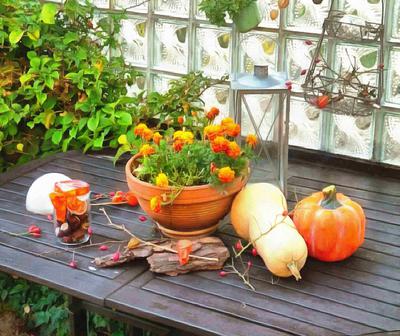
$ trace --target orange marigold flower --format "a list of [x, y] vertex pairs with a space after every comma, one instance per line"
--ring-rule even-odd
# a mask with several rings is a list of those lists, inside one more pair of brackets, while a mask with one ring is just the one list
[[213, 173], [218, 169], [215, 163], [213, 162], [211, 162], [210, 166], [210, 170], [212, 174]]
[[160, 196], [155, 196], [150, 199], [150, 206], [151, 210], [157, 213], [161, 211], [161, 209], [162, 201]]
[[161, 187], [168, 187], [169, 183], [167, 176], [163, 173], [159, 173], [157, 177], [156, 178], [156, 186]]
[[184, 117], [182, 116], [178, 116], [177, 120], [180, 125], [181, 123], [181, 126], [184, 122]]
[[217, 125], [209, 125], [204, 128], [204, 137], [207, 139], [212, 140], [216, 137], [222, 135], [223, 132], [222, 131], [221, 126]]
[[150, 145], [149, 144], [145, 144], [141, 146], [139, 153], [144, 156], [147, 156], [155, 153], [155, 149]]
[[153, 136], [153, 132], [152, 130], [147, 128], [147, 129], [144, 130], [142, 136], [142, 138], [146, 140], [146, 141], [150, 141], [151, 140]]
[[235, 177], [235, 173], [229, 166], [219, 169], [218, 174], [218, 179], [223, 183], [228, 183], [232, 181]]
[[256, 145], [258, 141], [257, 136], [253, 134], [249, 134], [246, 138], [246, 143], [252, 147], [254, 148]]
[[173, 147], [173, 148], [176, 152], [180, 152], [182, 149], [184, 145], [184, 143], [180, 140], [176, 140], [175, 142], [174, 140]]
[[234, 159], [238, 158], [240, 156], [241, 152], [240, 146], [235, 142], [233, 141], [231, 142], [229, 142], [228, 149], [227, 147], [226, 153], [228, 156]]
[[238, 136], [240, 133], [240, 125], [238, 124], [232, 123], [224, 126], [224, 133], [229, 136], [234, 137]]
[[153, 142], [158, 145], [159, 145], [160, 142], [163, 137], [162, 136], [159, 132], [155, 132], [153, 135]]
[[137, 125], [134, 129], [134, 134], [138, 136], [141, 136], [142, 137], [144, 133], [144, 131], [148, 129], [147, 125], [143, 123], [141, 123]]
[[208, 112], [206, 115], [207, 119], [212, 120], [214, 120], [216, 116], [218, 116], [220, 112], [220, 110], [216, 107], [212, 107]]
[[224, 152], [228, 149], [229, 145], [229, 141], [225, 138], [222, 136], [216, 136], [211, 143], [211, 147], [214, 152], [216, 153], [220, 152]]

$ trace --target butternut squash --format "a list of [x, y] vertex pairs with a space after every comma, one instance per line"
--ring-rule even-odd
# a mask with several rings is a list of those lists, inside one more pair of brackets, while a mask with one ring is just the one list
[[259, 183], [246, 186], [237, 196], [233, 203], [231, 213], [231, 221], [238, 235], [242, 238], [252, 242], [258, 253], [263, 260], [270, 272], [277, 276], [284, 277], [294, 276], [297, 280], [301, 279], [300, 270], [305, 264], [308, 252], [306, 244], [304, 240], [297, 230], [293, 222], [285, 213], [287, 213], [287, 205], [285, 197], [277, 187], [267, 183]]

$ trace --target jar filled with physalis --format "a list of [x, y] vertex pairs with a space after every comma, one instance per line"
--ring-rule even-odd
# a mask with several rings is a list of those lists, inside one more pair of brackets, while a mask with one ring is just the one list
[[87, 242], [90, 237], [88, 231], [91, 222], [90, 213], [90, 187], [88, 183], [78, 180], [68, 180], [55, 183], [54, 191], [49, 195], [54, 207], [54, 223], [55, 233], [57, 237], [62, 244], [73, 245], [81, 244]]

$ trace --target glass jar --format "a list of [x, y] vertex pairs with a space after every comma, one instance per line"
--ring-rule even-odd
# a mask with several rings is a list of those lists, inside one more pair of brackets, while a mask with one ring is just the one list
[[60, 243], [68, 245], [75, 245], [84, 243], [88, 241], [90, 237], [88, 230], [91, 224], [90, 211], [90, 188], [89, 184], [83, 181], [75, 180], [69, 180], [55, 183], [54, 192], [49, 195], [54, 207], [54, 223], [55, 233]]

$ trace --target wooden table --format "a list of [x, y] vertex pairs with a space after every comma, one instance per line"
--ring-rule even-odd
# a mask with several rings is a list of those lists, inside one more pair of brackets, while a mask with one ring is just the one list
[[[253, 261], [252, 283], [257, 289], [251, 292], [236, 276], [219, 277], [218, 272], [202, 272], [172, 277], [152, 274], [145, 263], [138, 262], [111, 269], [95, 269], [91, 263], [93, 257], [103, 254], [96, 246], [75, 251], [78, 269], [70, 269], [71, 252], [62, 252], [63, 247], [57, 244], [51, 223], [45, 217], [28, 213], [25, 209], [25, 197], [29, 186], [34, 179], [47, 172], [59, 172], [90, 183], [93, 191], [98, 193], [127, 189], [122, 166], [114, 167], [110, 161], [102, 158], [70, 152], [35, 161], [0, 176], [0, 270], [51, 287], [70, 295], [74, 314], [76, 335], [85, 334], [82, 329], [83, 309], [95, 310], [143, 329], [150, 330], [156, 335], [250, 335], [254, 336], [295, 335], [365, 335], [392, 331], [391, 335], [400, 335], [400, 180], [372, 176], [361, 172], [354, 172], [295, 162], [289, 165], [289, 203], [292, 208], [296, 196], [300, 198], [330, 183], [335, 183], [340, 190], [362, 204], [368, 218], [365, 244], [350, 259], [337, 263], [323, 263], [310, 258], [302, 272], [303, 280], [272, 278], [258, 257], [244, 256]], [[142, 209], [125, 206], [109, 206], [108, 212], [115, 223], [124, 224], [131, 230], [142, 237], [152, 237], [154, 233], [151, 221], [138, 221]], [[124, 233], [109, 227], [103, 214], [93, 208], [93, 242], [127, 239]], [[8, 233], [23, 232], [33, 222], [45, 231], [40, 239], [13, 236]], [[236, 239], [230, 225], [223, 221], [218, 234], [230, 246]], [[260, 180], [260, 174], [254, 174], [253, 181]], [[113, 245], [111, 251], [119, 246]]]

